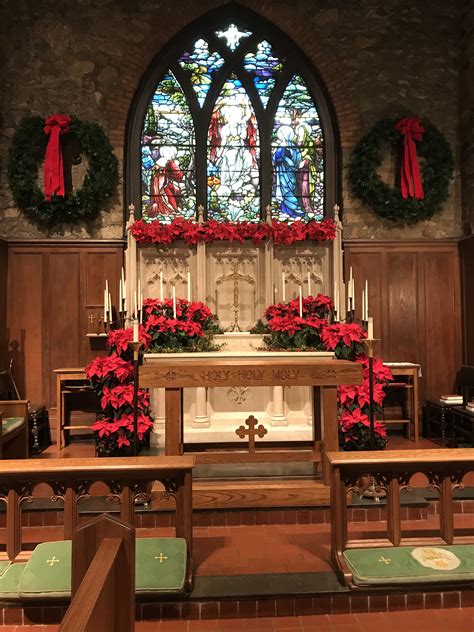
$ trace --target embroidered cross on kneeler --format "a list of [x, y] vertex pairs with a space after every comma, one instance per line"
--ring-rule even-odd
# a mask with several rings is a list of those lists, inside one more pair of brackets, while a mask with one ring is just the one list
[[243, 440], [248, 435], [249, 449], [249, 453], [255, 453], [255, 437], [263, 438], [268, 432], [266, 428], [261, 424], [257, 426], [258, 420], [252, 415], [245, 420], [248, 427], [246, 430], [245, 426], [241, 426], [235, 431], [238, 436]]
[[382, 556], [377, 560], [380, 562], [382, 562], [386, 564], [386, 565], [390, 564], [391, 560], [389, 557], [388, 559], [383, 556]]
[[164, 562], [163, 561], [168, 559], [169, 558], [162, 553], [160, 553], [159, 556], [155, 556], [155, 558], [153, 559], [159, 560], [160, 564]]
[[60, 561], [59, 559], [55, 558], [54, 554], [52, 558], [52, 559], [47, 560], [46, 562], [49, 566], [53, 567], [55, 563], [59, 563]]

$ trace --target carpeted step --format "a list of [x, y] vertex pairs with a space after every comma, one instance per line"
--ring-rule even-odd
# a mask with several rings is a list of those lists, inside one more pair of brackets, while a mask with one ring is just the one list
[[470, 545], [452, 545], [450, 546], [426, 546], [412, 547], [408, 546], [394, 547], [380, 547], [361, 549], [349, 549], [344, 552], [344, 558], [353, 575], [353, 583], [362, 586], [411, 584], [420, 583], [474, 581], [474, 547]]

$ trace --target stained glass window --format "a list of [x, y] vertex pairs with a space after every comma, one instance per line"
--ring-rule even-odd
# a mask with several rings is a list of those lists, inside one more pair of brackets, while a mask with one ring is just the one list
[[294, 75], [283, 93], [275, 116], [272, 137], [273, 195], [272, 206], [273, 212], [280, 220], [293, 219], [322, 219], [324, 212], [323, 136], [318, 113], [308, 90], [300, 75]]
[[164, 222], [168, 222], [178, 215], [188, 218], [194, 217], [196, 204], [195, 189], [195, 152], [194, 125], [184, 93], [173, 74], [168, 72], [157, 87], [147, 110], [143, 128], [141, 152], [142, 158], [142, 218], [149, 220], [155, 219]]
[[[319, 105], [325, 102], [314, 79], [295, 49], [282, 38], [274, 40], [268, 32], [264, 38], [246, 24], [230, 22], [219, 28], [204, 25], [197, 37], [186, 36], [181, 44], [175, 43], [166, 58], [167, 70], [156, 78], [152, 94], [143, 106], [141, 142], [141, 181], [142, 217], [147, 221], [170, 222], [174, 217], [196, 218], [197, 205], [203, 204], [206, 217], [222, 221], [258, 221], [264, 217], [264, 209], [270, 204], [272, 217], [286, 221], [320, 219], [324, 216], [325, 199], [327, 195], [327, 149]], [[330, 127], [326, 106], [325, 125]]]

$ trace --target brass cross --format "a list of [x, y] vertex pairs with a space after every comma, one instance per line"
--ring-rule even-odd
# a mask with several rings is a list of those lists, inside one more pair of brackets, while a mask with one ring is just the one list
[[159, 560], [160, 564], [164, 562], [163, 561], [168, 559], [169, 558], [162, 553], [161, 552], [159, 556], [155, 556], [154, 560], [155, 559]]
[[261, 424], [256, 427], [258, 420], [252, 415], [245, 420], [245, 422], [248, 426], [247, 430], [245, 426], [241, 426], [235, 431], [238, 436], [243, 440], [248, 435], [249, 447], [249, 453], [255, 453], [255, 437], [263, 438], [268, 432], [266, 428]]
[[387, 566], [391, 561], [391, 560], [389, 557], [388, 559], [383, 556], [381, 556], [378, 561], [380, 562], [384, 562]]
[[52, 559], [47, 560], [47, 562], [46, 563], [53, 567], [55, 563], [59, 563], [60, 560], [58, 559], [53, 555]]

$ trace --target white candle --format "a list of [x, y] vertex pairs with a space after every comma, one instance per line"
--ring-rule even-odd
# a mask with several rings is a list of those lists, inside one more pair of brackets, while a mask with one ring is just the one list
[[311, 289], [311, 273], [309, 272], [307, 273], [308, 289], [308, 296], [312, 296]]
[[302, 288], [300, 284], [299, 289], [299, 314], [302, 319], [303, 316], [303, 312], [302, 293]]
[[139, 342], [139, 324], [138, 320], [134, 320], [133, 327], [133, 342]]
[[363, 289], [362, 294], [362, 320], [364, 321], [366, 320], [365, 315], [365, 292]]
[[175, 320], [176, 318], [176, 290], [175, 285], [173, 285], [172, 290], [173, 309], [173, 316]]
[[109, 322], [112, 322], [112, 301], [110, 291], [108, 294], [108, 308], [109, 318]]
[[191, 300], [191, 276], [189, 271], [188, 270], [187, 277], [187, 299], [189, 303]]
[[353, 277], [353, 269], [351, 265], [350, 267], [349, 280], [352, 281]]
[[163, 273], [164, 272], [160, 271], [160, 301], [163, 301]]
[[286, 296], [285, 279], [285, 274], [286, 273], [282, 272], [282, 302], [285, 302], [286, 300]]
[[369, 340], [374, 338], [373, 323], [373, 317], [368, 317], [368, 323], [367, 332]]
[[352, 310], [355, 311], [355, 291], [354, 280], [353, 278], [351, 282], [352, 284], [351, 290], [352, 306]]
[[365, 310], [366, 320], [367, 320], [369, 316], [368, 299], [368, 280], [366, 280], [365, 285]]
[[104, 288], [104, 319], [103, 317], [104, 323], [107, 322], [107, 317], [108, 305], [107, 307], [108, 297], [107, 292]]
[[135, 289], [134, 292], [133, 311], [133, 317], [136, 318], [137, 318], [137, 292]]
[[123, 300], [122, 282], [123, 284], [122, 279], [120, 279], [119, 286], [119, 312], [123, 311], [122, 310]]

